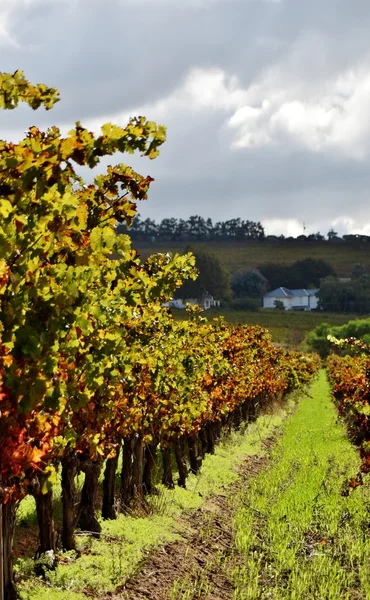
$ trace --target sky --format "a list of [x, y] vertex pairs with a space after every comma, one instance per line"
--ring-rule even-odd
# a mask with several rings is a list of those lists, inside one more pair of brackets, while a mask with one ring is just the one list
[[166, 217], [186, 218], [197, 214], [215, 221], [238, 217], [262, 222], [267, 234], [299, 235], [319, 232], [358, 233], [370, 235], [370, 0], [0, 0], [0, 69], [9, 73], [21, 68], [30, 80], [59, 88], [62, 101], [50, 112], [25, 108], [0, 113], [0, 138], [16, 141], [31, 124], [44, 128], [56, 123], [66, 133], [78, 119], [86, 127], [98, 133], [101, 125], [109, 121], [124, 126], [130, 116], [141, 115], [167, 126], [167, 142], [154, 162], [140, 156], [116, 158], [135, 167], [140, 173], [154, 177], [148, 201], [139, 205], [140, 216], [160, 220]]

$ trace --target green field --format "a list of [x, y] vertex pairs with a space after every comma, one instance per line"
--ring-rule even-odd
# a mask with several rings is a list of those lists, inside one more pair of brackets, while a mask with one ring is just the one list
[[[261, 309], [257, 312], [226, 310], [210, 310], [203, 314], [209, 319], [220, 316], [224, 317], [227, 323], [234, 325], [242, 324], [253, 325], [259, 325], [269, 330], [275, 343], [293, 346], [299, 346], [307, 333], [323, 322], [326, 322], [334, 326], [344, 324], [351, 320], [356, 318], [356, 315], [332, 313], [295, 311], [280, 311], [273, 309]], [[186, 318], [186, 314], [184, 310], [174, 310], [173, 313], [176, 319], [182, 319]]]
[[[262, 241], [238, 242], [216, 242], [192, 243], [193, 248], [206, 248], [214, 253], [231, 273], [244, 269], [258, 268], [267, 263], [274, 263], [284, 265], [290, 265], [299, 260], [310, 257], [314, 259], [322, 259], [328, 262], [335, 270], [339, 277], [351, 277], [352, 265], [360, 263], [370, 270], [370, 244], [362, 242], [355, 243], [341, 242], [334, 243], [324, 242], [315, 242], [287, 241], [282, 240], [274, 242]], [[134, 241], [132, 246], [138, 249], [142, 257], [146, 258], [151, 254], [158, 252], [174, 252], [183, 253], [189, 242], [157, 242], [153, 243]]]

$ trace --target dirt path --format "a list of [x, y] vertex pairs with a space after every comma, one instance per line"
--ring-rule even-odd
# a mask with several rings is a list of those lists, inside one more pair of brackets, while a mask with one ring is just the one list
[[240, 490], [245, 488], [247, 481], [262, 471], [269, 459], [269, 451], [274, 444], [274, 438], [269, 438], [262, 444], [267, 452], [263, 457], [250, 457], [239, 467], [239, 480], [227, 488], [224, 495], [218, 495], [209, 500], [199, 509], [191, 512], [180, 520], [180, 525], [184, 532], [180, 541], [174, 542], [154, 551], [142, 565], [139, 572], [110, 598], [116, 600], [177, 600], [181, 598], [207, 598], [207, 600], [231, 600], [233, 592], [233, 584], [231, 578], [233, 568], [239, 564], [242, 558], [234, 548], [232, 523]]

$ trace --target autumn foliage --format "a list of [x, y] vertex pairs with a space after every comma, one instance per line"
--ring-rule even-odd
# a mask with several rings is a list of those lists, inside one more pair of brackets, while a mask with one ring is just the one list
[[[138, 116], [122, 127], [106, 123], [97, 137], [78, 122], [65, 138], [56, 126], [44, 132], [32, 126], [18, 144], [0, 140], [0, 486], [4, 506], [12, 506], [27, 493], [33, 493], [39, 506], [40, 552], [54, 546], [53, 536], [43, 535], [42, 515], [52, 506], [44, 502], [51, 495], [58, 468], [62, 466], [64, 521], [63, 546], [73, 547], [73, 529], [87, 517], [94, 518], [96, 486], [100, 469], [113, 464], [121, 448], [124, 453], [121, 493], [122, 507], [151, 488], [149, 448], [152, 456], [160, 450], [167, 465], [170, 451], [175, 451], [184, 486], [186, 477], [185, 446], [187, 442], [191, 468], [196, 471], [203, 450], [211, 449], [220, 429], [254, 417], [262, 407], [308, 381], [318, 367], [318, 359], [275, 348], [267, 332], [259, 327], [228, 328], [222, 320], [209, 323], [194, 308], [191, 320], [177, 323], [162, 305], [186, 279], [196, 277], [192, 255], [156, 254], [143, 263], [126, 235], [116, 236], [116, 222], [131, 224], [139, 201], [146, 199], [152, 177], [142, 176], [125, 164], [111, 165], [88, 186], [82, 181], [80, 167], [93, 169], [105, 155], [140, 152], [142, 156], [155, 159], [165, 138], [165, 128]], [[34, 109], [44, 106], [48, 110], [60, 99], [56, 90], [43, 85], [32, 85], [19, 70], [13, 74], [0, 74], [0, 108], [14, 109], [21, 100]], [[86, 472], [79, 512], [74, 513], [74, 477], [78, 471]], [[4, 580], [7, 598], [14, 598], [10, 556]], [[4, 518], [4, 533], [10, 549], [13, 523]], [[166, 466], [166, 485], [172, 482]], [[90, 529], [98, 524], [96, 520], [88, 524]], [[106, 492], [112, 504], [112, 492]]]
[[[335, 401], [340, 415], [347, 423], [351, 439], [359, 448], [362, 462], [361, 467], [361, 473], [369, 473], [370, 469], [370, 346], [360, 340], [351, 338], [340, 341], [340, 346], [349, 349], [352, 353], [344, 356], [332, 355], [328, 357], [328, 375]], [[352, 488], [361, 481], [361, 474], [352, 481]]]

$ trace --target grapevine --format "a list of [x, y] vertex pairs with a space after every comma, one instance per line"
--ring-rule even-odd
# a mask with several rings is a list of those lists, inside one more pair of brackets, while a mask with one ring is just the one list
[[[75, 547], [74, 532], [77, 525], [99, 535], [96, 500], [99, 472], [105, 467], [103, 517], [115, 518], [115, 472], [120, 451], [123, 455], [120, 497], [121, 511], [145, 501], [145, 494], [153, 489], [152, 472], [157, 455], [163, 455], [163, 483], [172, 487], [171, 452], [175, 455], [179, 473], [179, 484], [185, 486], [188, 469], [198, 472], [205, 451], [212, 452], [222, 430], [255, 418], [260, 411], [298, 386], [306, 384], [319, 367], [319, 358], [275, 348], [267, 331], [259, 327], [228, 328], [222, 320], [209, 322], [194, 308], [189, 322], [176, 322], [163, 304], [187, 278], [196, 278], [193, 255], [156, 254], [143, 263], [126, 235], [116, 236], [116, 221], [130, 224], [136, 212], [138, 202], [146, 199], [152, 178], [142, 176], [123, 163], [110, 167], [86, 186], [76, 167], [95, 168], [104, 156], [137, 151], [151, 159], [156, 158], [165, 139], [165, 128], [141, 117], [131, 119], [125, 128], [106, 123], [97, 137], [78, 122], [65, 138], [55, 126], [44, 132], [32, 126], [18, 145], [0, 140], [0, 484], [4, 546], [4, 587], [7, 600], [16, 598], [12, 560], [15, 506], [28, 492], [35, 496], [40, 532], [38, 553], [56, 549], [52, 509], [53, 485], [61, 472], [63, 513], [62, 546], [69, 551]], [[29, 83], [20, 70], [13, 74], [0, 74], [0, 108], [13, 109], [22, 101], [34, 109], [44, 106], [48, 111], [60, 99], [56, 89]], [[76, 496], [75, 475], [82, 470], [86, 476], [80, 500]]]

